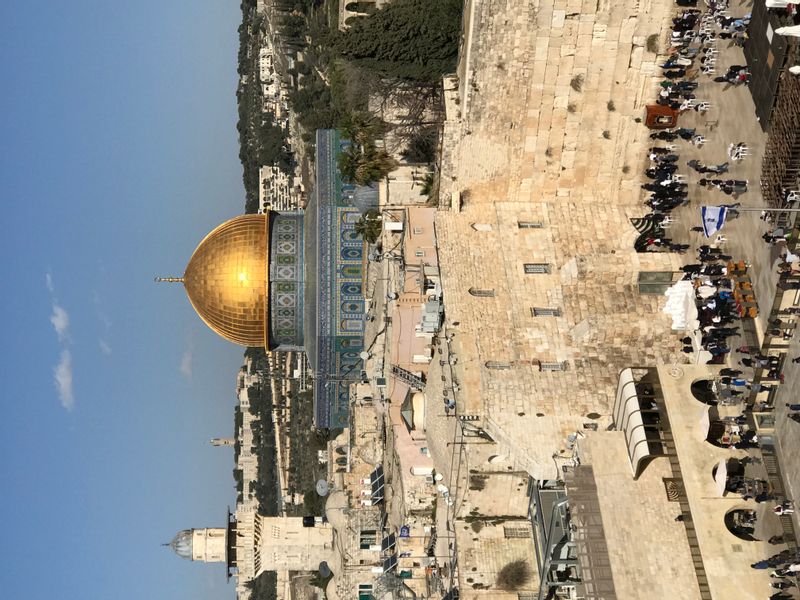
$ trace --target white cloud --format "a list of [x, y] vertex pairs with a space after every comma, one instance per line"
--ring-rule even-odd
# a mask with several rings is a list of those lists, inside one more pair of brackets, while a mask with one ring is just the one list
[[45, 277], [46, 281], [46, 286], [48, 290], [51, 294], [54, 292], [54, 286], [52, 278], [52, 275], [48, 272]]
[[54, 370], [54, 380], [61, 404], [68, 411], [73, 409], [75, 401], [73, 391], [72, 357], [70, 350], [63, 350], [61, 354], [60, 360]]
[[103, 325], [106, 331], [109, 331], [112, 325], [112, 321], [106, 314], [102, 312], [97, 313], [98, 318]]
[[50, 318], [50, 320], [58, 336], [59, 341], [63, 342], [69, 339], [68, 333], [69, 323], [69, 318], [68, 314], [64, 308], [54, 302], [52, 307], [53, 309], [53, 313]]
[[102, 339], [100, 339], [99, 341], [98, 339], [100, 349], [102, 353], [106, 355], [110, 355], [112, 353], [112, 349], [106, 341]]
[[193, 352], [191, 348], [185, 351], [181, 359], [180, 366], [180, 371], [183, 376], [187, 379], [191, 379], [192, 375], [192, 370]]

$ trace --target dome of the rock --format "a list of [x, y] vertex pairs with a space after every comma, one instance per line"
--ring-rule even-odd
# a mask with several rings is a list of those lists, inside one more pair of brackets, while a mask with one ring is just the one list
[[246, 346], [269, 347], [267, 325], [269, 305], [267, 298], [268, 270], [269, 216], [262, 214], [249, 214], [236, 217], [222, 224], [209, 233], [198, 246], [188, 263], [183, 279], [186, 291], [196, 312], [211, 329], [229, 341]]

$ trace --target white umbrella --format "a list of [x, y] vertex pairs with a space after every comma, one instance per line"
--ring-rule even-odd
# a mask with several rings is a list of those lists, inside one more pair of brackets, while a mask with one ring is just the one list
[[786, 27], [781, 27], [776, 29], [774, 33], [785, 36], [789, 36], [800, 37], [800, 26], [790, 26]]
[[720, 496], [724, 496], [725, 494], [727, 483], [727, 459], [721, 459], [717, 466], [715, 476], [715, 480], [717, 492]]
[[800, 75], [800, 65], [796, 65], [794, 66], [793, 66], [788, 69], [791, 74], [795, 75]]
[[710, 428], [710, 406], [706, 405], [703, 408], [699, 424], [700, 441], [704, 441], [707, 439]]

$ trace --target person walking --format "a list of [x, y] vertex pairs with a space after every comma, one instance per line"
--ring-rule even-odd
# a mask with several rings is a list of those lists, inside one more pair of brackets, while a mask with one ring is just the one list
[[729, 376], [733, 377], [738, 376], [743, 374], [743, 371], [738, 369], [732, 369], [727, 367], [719, 370], [719, 374], [725, 376]]

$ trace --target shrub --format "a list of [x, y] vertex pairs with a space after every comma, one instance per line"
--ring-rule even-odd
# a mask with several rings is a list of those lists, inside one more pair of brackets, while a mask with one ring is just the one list
[[520, 589], [531, 580], [532, 572], [528, 564], [525, 560], [517, 560], [505, 565], [500, 571], [497, 578], [497, 585], [502, 589], [508, 591], [514, 591]]
[[646, 39], [646, 49], [652, 53], [657, 54], [659, 50], [659, 34], [650, 34]]

